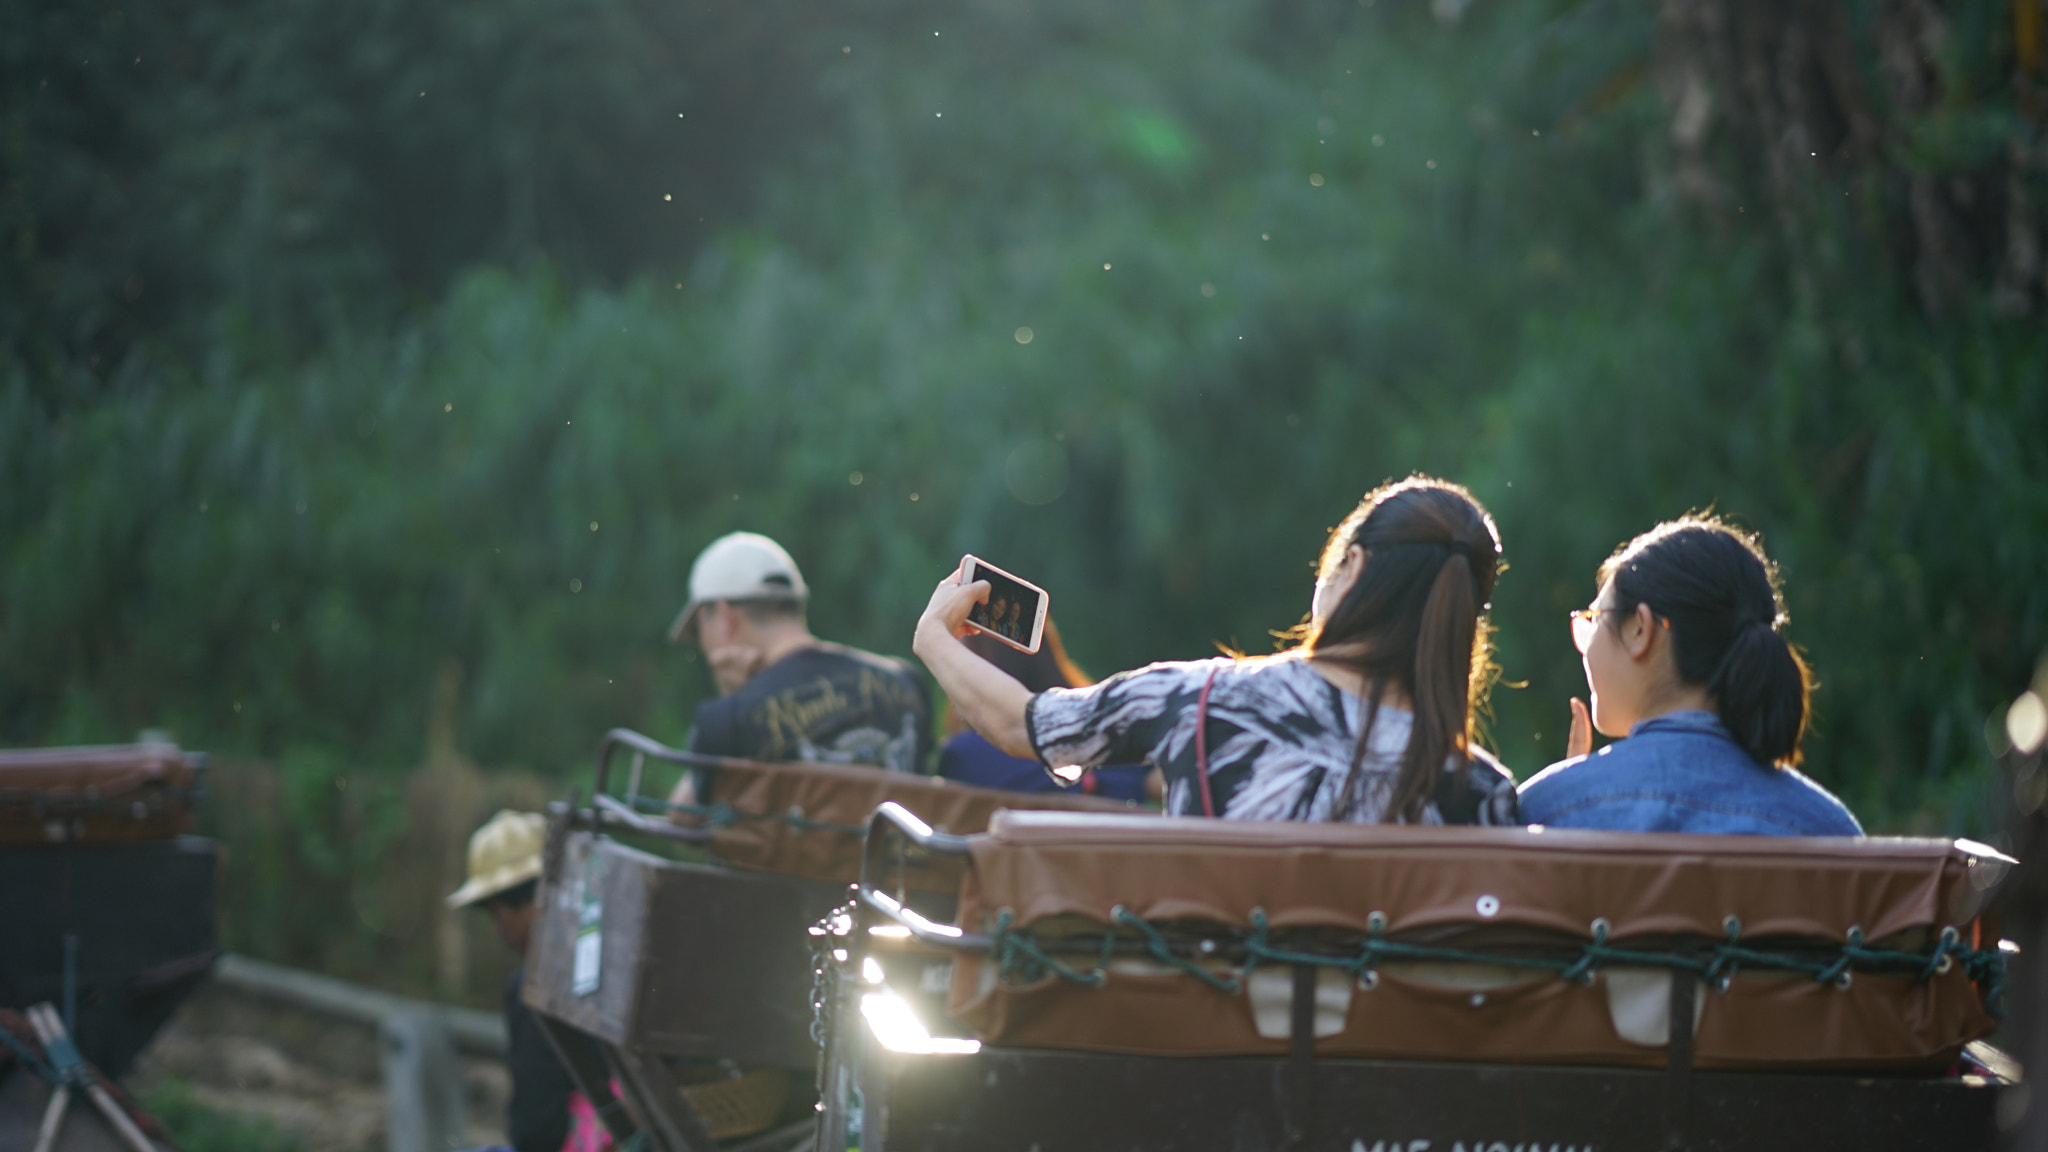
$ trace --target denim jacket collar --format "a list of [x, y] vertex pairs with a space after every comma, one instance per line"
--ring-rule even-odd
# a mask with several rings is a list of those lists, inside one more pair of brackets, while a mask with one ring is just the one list
[[1732, 739], [1731, 735], [1716, 713], [1707, 710], [1691, 709], [1662, 714], [1640, 721], [1632, 727], [1628, 735], [1632, 738], [1643, 734], [1657, 732], [1689, 732], [1710, 734]]

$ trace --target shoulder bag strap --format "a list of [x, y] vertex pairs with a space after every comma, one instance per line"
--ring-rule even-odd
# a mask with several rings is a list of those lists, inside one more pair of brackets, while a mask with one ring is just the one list
[[1199, 694], [1197, 708], [1197, 730], [1195, 735], [1197, 776], [1203, 808], [1203, 815], [1213, 817], [1217, 815], [1210, 785], [1206, 744], [1206, 730], [1210, 693], [1215, 678], [1220, 668], [1212, 668]]

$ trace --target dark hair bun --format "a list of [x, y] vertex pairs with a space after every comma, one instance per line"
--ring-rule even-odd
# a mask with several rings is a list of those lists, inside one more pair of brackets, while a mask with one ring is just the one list
[[1671, 627], [1678, 672], [1687, 683], [1705, 687], [1735, 741], [1762, 764], [1796, 764], [1809, 710], [1811, 675], [1804, 662], [1779, 631], [1786, 619], [1777, 570], [1754, 537], [1715, 517], [1694, 515], [1661, 524], [1626, 544], [1602, 565], [1600, 579], [1614, 581], [1618, 607], [1628, 612], [1644, 602]]

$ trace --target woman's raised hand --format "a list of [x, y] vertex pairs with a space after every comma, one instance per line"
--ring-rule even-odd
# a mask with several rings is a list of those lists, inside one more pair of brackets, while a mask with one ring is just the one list
[[967, 636], [971, 631], [966, 624], [968, 614], [976, 604], [988, 602], [991, 585], [986, 581], [978, 581], [962, 586], [960, 582], [960, 569], [957, 565], [955, 570], [939, 582], [917, 624], [913, 644], [914, 651], [930, 630], [937, 634], [957, 638]]
[[1566, 760], [1588, 755], [1592, 750], [1592, 727], [1587, 705], [1580, 697], [1570, 697], [1571, 718], [1567, 740]]

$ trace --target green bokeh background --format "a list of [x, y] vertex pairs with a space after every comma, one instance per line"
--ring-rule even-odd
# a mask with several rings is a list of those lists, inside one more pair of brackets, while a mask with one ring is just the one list
[[[1584, 688], [1563, 621], [1612, 547], [1663, 518], [1710, 507], [1760, 531], [1785, 571], [1792, 628], [1822, 680], [1806, 765], [1878, 831], [1987, 834], [1994, 820], [1985, 729], [2048, 644], [2048, 338], [2039, 303], [1999, 301], [1986, 274], [1930, 307], [1898, 240], [1914, 180], [1978, 181], [2041, 211], [2048, 152], [2002, 1], [1958, 0], [1927, 67], [1939, 93], [1916, 107], [1875, 100], [1880, 143], [1854, 163], [1816, 154], [1788, 185], [1733, 131], [1688, 154], [1674, 143], [1667, 35], [1653, 6], [1618, 3], [883, 2], [674, 5], [629, 0], [399, 1], [186, 0], [140, 9], [5, 0], [5, 262], [0, 351], [0, 742], [121, 742], [146, 727], [280, 773], [282, 796], [248, 865], [336, 885], [403, 837], [402, 780], [428, 758], [431, 727], [487, 773], [526, 771], [558, 791], [583, 780], [597, 735], [621, 724], [679, 743], [709, 682], [695, 655], [662, 642], [696, 550], [735, 527], [775, 535], [805, 568], [821, 636], [899, 654], [931, 585], [970, 549], [1045, 585], [1074, 656], [1095, 675], [1233, 644], [1255, 652], [1301, 617], [1322, 536], [1371, 485], [1418, 469], [1467, 483], [1497, 515], [1510, 564], [1493, 611], [1508, 682], [1494, 697], [1493, 742], [1522, 776], [1561, 755], [1566, 696]], [[353, 955], [315, 923], [277, 898], [228, 906], [230, 944], [299, 963]], [[1852, 66], [1880, 90], [1880, 7], [1843, 2]], [[378, 967], [369, 950], [329, 964], [403, 985], [427, 967]], [[1710, 196], [1685, 182], [1700, 156], [1719, 182]]]

